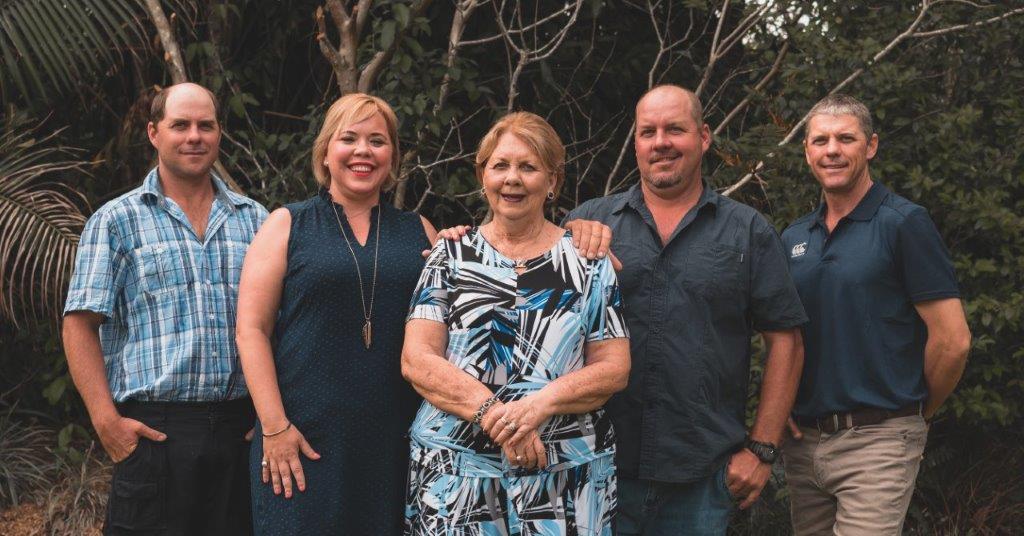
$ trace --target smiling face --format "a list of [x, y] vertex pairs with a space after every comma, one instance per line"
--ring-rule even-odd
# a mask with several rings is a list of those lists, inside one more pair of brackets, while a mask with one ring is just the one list
[[147, 127], [150, 142], [157, 150], [161, 176], [166, 179], [197, 180], [208, 178], [209, 172], [217, 158], [221, 133], [214, 105], [207, 92], [198, 86], [184, 85], [173, 89], [167, 97], [163, 118], [156, 124], [150, 122]]
[[499, 138], [494, 150], [484, 165], [481, 179], [485, 195], [495, 216], [515, 220], [527, 217], [543, 217], [543, 207], [548, 194], [556, 186], [554, 174], [544, 168], [539, 157], [528, 144], [513, 134], [505, 133]]
[[340, 128], [333, 136], [327, 148], [325, 159], [330, 176], [331, 189], [349, 198], [361, 198], [372, 195], [378, 195], [383, 184], [387, 179], [392, 168], [393, 147], [388, 134], [387, 123], [379, 113], [375, 113], [366, 119]]
[[870, 180], [868, 162], [876, 154], [878, 142], [877, 133], [867, 137], [856, 116], [850, 114], [834, 115], [821, 114], [813, 116], [807, 123], [807, 135], [804, 141], [805, 156], [812, 172], [827, 194], [843, 194], [853, 192], [865, 187]]
[[657, 190], [668, 190], [675, 187], [686, 186], [700, 181], [702, 155], [710, 145], [711, 138], [708, 126], [704, 123], [699, 124], [694, 116], [691, 99], [681, 88], [663, 87], [652, 91], [643, 97], [636, 107], [637, 124], [634, 139], [637, 163], [641, 178], [648, 187]]

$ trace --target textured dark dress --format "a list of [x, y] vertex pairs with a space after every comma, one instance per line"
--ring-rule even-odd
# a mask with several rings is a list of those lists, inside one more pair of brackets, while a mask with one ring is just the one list
[[[407, 433], [420, 399], [400, 374], [400, 355], [409, 303], [424, 263], [421, 252], [430, 247], [419, 216], [384, 205], [380, 220], [380, 244], [371, 348], [367, 351], [362, 340], [363, 317], [355, 263], [339, 229], [329, 195], [323, 191], [317, 197], [287, 206], [292, 220], [287, 252], [287, 267], [273, 343], [277, 376], [286, 414], [322, 459], [313, 462], [300, 454], [307, 485], [305, 493], [295, 490], [291, 499], [273, 495], [272, 485], [261, 483], [262, 438], [258, 427], [251, 451], [253, 517], [255, 533], [269, 535], [305, 534], [397, 535], [401, 533], [409, 452]], [[370, 212], [371, 227], [365, 247], [355, 241], [341, 206], [336, 207], [359, 262], [367, 303], [370, 297], [378, 206]]]

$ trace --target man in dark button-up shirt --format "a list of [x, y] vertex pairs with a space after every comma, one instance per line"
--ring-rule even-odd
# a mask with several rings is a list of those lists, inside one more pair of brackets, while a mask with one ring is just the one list
[[847, 95], [832, 95], [817, 103], [810, 112], [804, 145], [807, 162], [823, 190], [824, 201], [819, 208], [794, 222], [782, 235], [792, 272], [810, 319], [805, 328], [806, 362], [793, 413], [799, 427], [785, 447], [785, 463], [795, 534], [900, 535], [928, 433], [925, 418], [932, 416], [956, 385], [963, 371], [970, 339], [951, 258], [925, 209], [897, 195], [871, 179], [868, 165], [879, 144], [866, 105]]
[[[631, 337], [632, 365], [628, 387], [606, 404], [618, 437], [619, 507], [617, 534], [724, 534], [735, 501], [744, 509], [755, 501], [766, 480], [791, 407], [802, 364], [802, 348], [798, 327], [806, 321], [778, 236], [770, 224], [752, 208], [719, 195], [701, 180], [701, 160], [711, 141], [709, 127], [702, 122], [700, 102], [693, 93], [676, 86], [660, 86], [649, 91], [638, 103], [635, 145], [641, 182], [626, 192], [583, 203], [566, 218], [601, 221], [613, 230], [612, 250], [624, 266], [619, 274]], [[756, 330], [764, 335], [769, 351], [757, 418], [747, 440], [744, 412], [748, 384], [751, 334]]]

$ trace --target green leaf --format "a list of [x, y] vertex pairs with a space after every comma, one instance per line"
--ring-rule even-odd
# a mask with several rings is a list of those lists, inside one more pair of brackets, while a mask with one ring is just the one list
[[43, 395], [51, 405], [55, 405], [59, 402], [67, 387], [67, 378], [64, 376], [60, 376], [49, 384], [43, 391]]
[[388, 21], [384, 21], [381, 26], [381, 42], [380, 49], [386, 49], [390, 48], [394, 41], [395, 33], [395, 21], [390, 20]]
[[393, 4], [392, 9], [395, 19], [398, 23], [400, 28], [405, 28], [409, 25], [410, 19], [410, 12], [408, 6], [397, 2]]

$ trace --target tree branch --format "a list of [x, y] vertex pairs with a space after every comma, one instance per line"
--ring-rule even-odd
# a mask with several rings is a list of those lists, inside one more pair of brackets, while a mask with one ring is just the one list
[[982, 26], [994, 23], [1024, 13], [1024, 7], [1014, 9], [995, 17], [971, 23], [956, 25], [945, 28], [923, 32], [915, 32], [909, 37], [918, 38], [922, 38], [938, 36], [958, 31]]
[[187, 75], [178, 45], [171, 27], [158, 0], [145, 0], [145, 6], [156, 28], [165, 53], [164, 57], [171, 75], [172, 81], [176, 84], [188, 81]]
[[[410, 24], [398, 31], [389, 47], [387, 49], [377, 52], [372, 59], [363, 70], [359, 77], [358, 88], [360, 92], [368, 93], [372, 90], [377, 78], [382, 70], [392, 58], [399, 47], [402, 39], [412, 25], [411, 21]], [[422, 14], [430, 4], [432, 0], [420, 0], [410, 16], [414, 18], [421, 16]]]
[[788, 39], [779, 51], [776, 59], [769, 71], [755, 86], [751, 92], [735, 107], [726, 116], [717, 126], [713, 131], [713, 135], [716, 136], [725, 129], [726, 126], [741, 112], [749, 105], [752, 100], [753, 95], [760, 93], [768, 83], [772, 79], [776, 76], [780, 69], [781, 63], [787, 55], [791, 43]]

